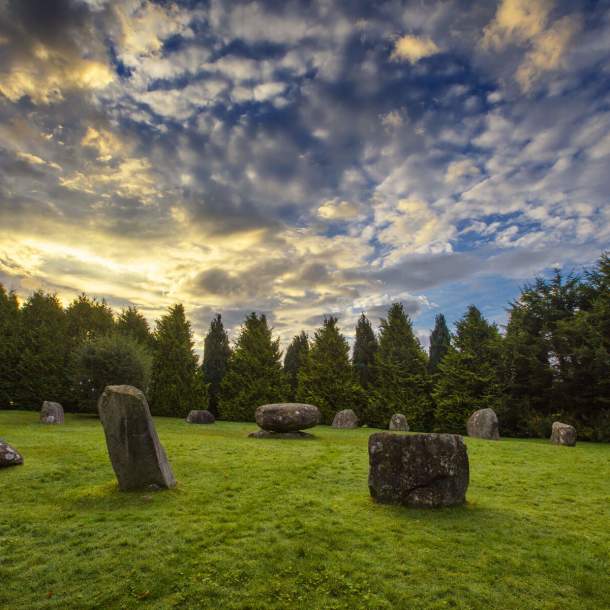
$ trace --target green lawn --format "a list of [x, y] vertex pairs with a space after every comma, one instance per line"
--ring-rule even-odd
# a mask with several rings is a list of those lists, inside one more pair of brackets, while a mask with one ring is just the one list
[[0, 470], [0, 609], [64, 608], [471, 608], [560, 609], [607, 608], [610, 603], [609, 563], [610, 445], [580, 443], [573, 449], [535, 440], [503, 440], [495, 442], [467, 439], [472, 474], [466, 507], [425, 511], [374, 504], [369, 497], [367, 439], [371, 431], [315, 428], [316, 441], [251, 440], [246, 436], [256, 425], [219, 422], [211, 426], [194, 426], [175, 419], [156, 418], [156, 425], [179, 483], [175, 491], [121, 494], [117, 490], [99, 421], [91, 417], [67, 415], [65, 426], [42, 426], [34, 412], [0, 412], [0, 436], [24, 454], [25, 465]]

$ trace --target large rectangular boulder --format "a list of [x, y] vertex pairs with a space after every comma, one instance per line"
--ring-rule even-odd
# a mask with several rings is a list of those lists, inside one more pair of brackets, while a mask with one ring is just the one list
[[106, 386], [98, 402], [98, 411], [104, 429], [109, 456], [121, 490], [125, 491], [145, 489], [170, 488], [175, 486], [176, 482], [164, 450], [158, 438], [146, 398], [142, 392], [134, 387], [126, 385]]

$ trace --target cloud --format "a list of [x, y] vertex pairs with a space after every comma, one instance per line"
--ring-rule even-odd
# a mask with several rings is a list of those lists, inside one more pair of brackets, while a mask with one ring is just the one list
[[396, 40], [391, 56], [391, 59], [399, 61], [404, 60], [413, 63], [417, 63], [420, 59], [431, 56], [440, 52], [440, 50], [436, 43], [431, 38], [412, 36], [414, 35], [405, 35]]
[[353, 220], [361, 215], [361, 211], [358, 205], [347, 201], [338, 201], [335, 199], [324, 202], [318, 209], [317, 213], [319, 217], [325, 220], [335, 221], [336, 220]]

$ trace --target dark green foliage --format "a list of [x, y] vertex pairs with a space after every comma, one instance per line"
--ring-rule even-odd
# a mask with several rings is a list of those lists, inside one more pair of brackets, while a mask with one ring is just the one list
[[375, 358], [378, 348], [378, 342], [370, 322], [363, 312], [356, 325], [355, 341], [353, 351], [352, 363], [356, 377], [362, 387], [367, 390], [374, 380], [374, 374]]
[[439, 365], [439, 378], [433, 393], [436, 404], [435, 415], [435, 427], [437, 431], [457, 433], [464, 433], [467, 418], [474, 410], [482, 408], [491, 408], [498, 412], [501, 402], [500, 363], [501, 359], [502, 339], [496, 325], [487, 322], [476, 307], [471, 305], [464, 316], [456, 325], [456, 333], [453, 346]]
[[211, 322], [209, 330], [205, 338], [202, 370], [204, 382], [208, 385], [209, 397], [209, 409], [216, 415], [218, 415], [218, 406], [221, 384], [227, 370], [229, 358], [231, 354], [228, 335], [224, 328], [220, 314], [217, 314]]
[[138, 310], [136, 306], [129, 306], [128, 308], [124, 308], [118, 316], [116, 322], [116, 329], [118, 333], [124, 336], [131, 337], [142, 345], [151, 348], [154, 346], [154, 340], [147, 321], [143, 315]]
[[252, 312], [246, 318], [229, 361], [228, 370], [221, 384], [219, 410], [221, 418], [239, 421], [253, 421], [256, 408], [263, 404], [285, 401], [289, 393], [289, 387], [282, 369], [279, 339], [273, 339], [271, 329], [264, 314], [258, 316]]
[[20, 321], [18, 300], [14, 292], [7, 292], [1, 283], [0, 285], [0, 408], [8, 408], [15, 405], [15, 397], [17, 392], [18, 372], [18, 364], [20, 355], [19, 338], [19, 327]]
[[451, 337], [443, 314], [438, 314], [435, 319], [435, 326], [430, 336], [430, 350], [428, 364], [428, 373], [435, 374], [440, 363], [449, 350], [451, 343]]
[[68, 335], [74, 346], [83, 341], [110, 334], [114, 328], [114, 321], [112, 309], [106, 304], [105, 300], [98, 301], [94, 298], [90, 298], [84, 293], [71, 302], [66, 311], [66, 319]]
[[355, 379], [349, 360], [349, 346], [345, 338], [340, 332], [337, 326], [337, 318], [330, 316], [325, 319], [322, 327], [315, 332], [314, 340], [305, 363], [301, 368], [298, 375], [297, 401], [316, 405], [320, 410], [322, 418], [322, 423], [331, 424], [337, 411], [344, 409], [353, 409], [361, 418], [364, 401], [364, 392]]
[[169, 308], [169, 312], [157, 321], [155, 332], [155, 346], [149, 394], [151, 412], [155, 415], [185, 417], [191, 409], [203, 409], [207, 407], [207, 392], [198, 365], [198, 359], [195, 353], [190, 323], [186, 320], [183, 306], [178, 304]]
[[308, 357], [309, 349], [309, 341], [306, 333], [303, 331], [293, 338], [287, 349], [284, 360], [284, 369], [290, 388], [290, 393], [289, 397], [291, 401], [295, 401], [298, 382], [298, 373]]
[[392, 415], [397, 412], [404, 413], [412, 430], [428, 430], [431, 424], [432, 410], [426, 355], [413, 332], [411, 320], [400, 303], [394, 303], [388, 311], [387, 318], [381, 321], [379, 336], [379, 347], [376, 357], [376, 380], [375, 387], [371, 395], [366, 415], [367, 424], [374, 426], [386, 428]]
[[15, 399], [20, 408], [38, 409], [44, 400], [63, 402], [67, 396], [68, 384], [68, 336], [66, 315], [57, 296], [37, 291], [26, 300], [21, 309], [20, 315], [21, 321], [19, 342], [20, 356], [18, 366], [18, 386]]
[[125, 384], [134, 386], [146, 392], [148, 388], [152, 362], [152, 354], [150, 349], [131, 337], [116, 333], [86, 340], [75, 350], [71, 369], [73, 392], [78, 402], [79, 411], [97, 413], [97, 400], [107, 385], [120, 385]]

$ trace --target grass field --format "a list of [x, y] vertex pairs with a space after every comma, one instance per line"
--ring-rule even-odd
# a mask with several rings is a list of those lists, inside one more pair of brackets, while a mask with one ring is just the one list
[[42, 426], [33, 412], [0, 412], [0, 436], [24, 454], [25, 466], [0, 469], [0, 609], [71, 608], [455, 608], [576, 609], [609, 607], [610, 445], [580, 443], [574, 448], [554, 446], [545, 441], [508, 439], [495, 442], [467, 439], [472, 474], [466, 507], [425, 511], [373, 504], [369, 496], [367, 440], [371, 430], [315, 429], [316, 441], [255, 440], [245, 437], [256, 425], [219, 422], [211, 426], [194, 426], [175, 419], [156, 418], [157, 428], [179, 483], [176, 490], [153, 493], [121, 493], [117, 490], [98, 419], [67, 414], [65, 426]]

